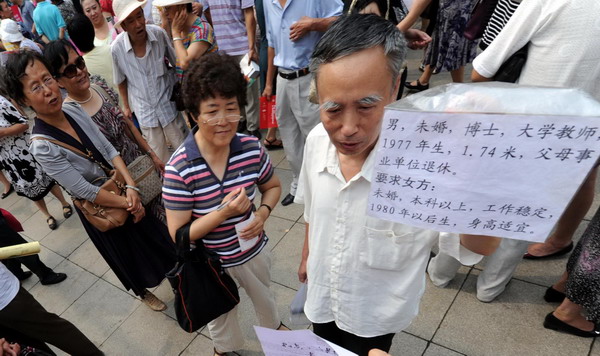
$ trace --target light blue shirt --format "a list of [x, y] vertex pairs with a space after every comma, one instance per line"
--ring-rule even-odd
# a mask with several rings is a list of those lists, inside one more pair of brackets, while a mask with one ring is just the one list
[[51, 0], [48, 0], [38, 3], [33, 13], [33, 18], [37, 32], [40, 36], [44, 35], [51, 41], [59, 39], [59, 28], [65, 28], [65, 38], [68, 38], [66, 31], [66, 25], [57, 6], [48, 2]]
[[289, 38], [290, 34], [290, 26], [304, 16], [315, 18], [326, 18], [334, 16], [339, 16], [342, 14], [343, 4], [341, 0], [287, 0], [284, 8], [282, 8], [278, 0], [264, 0], [263, 4], [266, 21], [268, 46], [275, 49], [274, 65], [280, 68], [290, 70], [298, 70], [308, 67], [309, 61], [313, 51], [322, 34], [316, 31], [309, 32], [296, 42], [292, 42]]

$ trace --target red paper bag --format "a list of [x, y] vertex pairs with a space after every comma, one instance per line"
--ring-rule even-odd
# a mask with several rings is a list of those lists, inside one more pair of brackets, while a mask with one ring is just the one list
[[4, 209], [0, 208], [0, 212], [6, 221], [6, 222], [10, 228], [17, 232], [21, 232], [24, 231], [19, 221], [9, 212]]
[[272, 95], [270, 101], [265, 97], [260, 97], [260, 128], [263, 129], [274, 128], [278, 127], [276, 119], [276, 110], [275, 106], [276, 102], [276, 96]]

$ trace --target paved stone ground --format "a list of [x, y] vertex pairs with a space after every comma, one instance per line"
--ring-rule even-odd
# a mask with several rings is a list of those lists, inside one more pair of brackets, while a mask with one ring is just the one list
[[[59, 229], [49, 231], [42, 215], [29, 200], [12, 195], [0, 202], [0, 206], [12, 212], [24, 225], [26, 239], [40, 241], [42, 245], [41, 259], [51, 268], [68, 274], [68, 280], [53, 286], [42, 286], [34, 275], [23, 285], [50, 311], [58, 314], [74, 323], [108, 355], [212, 355], [212, 344], [206, 329], [190, 334], [181, 330], [174, 319], [172, 304], [173, 296], [166, 280], [153, 291], [157, 296], [168, 303], [169, 307], [165, 312], [152, 312], [122, 286], [89, 240], [76, 215], [67, 220], [59, 219]], [[555, 307], [544, 302], [542, 297], [546, 288], [559, 278], [565, 267], [567, 257], [541, 262], [523, 261], [505, 292], [492, 303], [480, 303], [475, 296], [475, 282], [483, 264], [468, 268], [464, 266], [455, 280], [445, 289], [436, 288], [428, 281], [427, 289], [422, 301], [420, 314], [408, 329], [396, 336], [391, 353], [396, 356], [405, 355], [447, 356], [460, 355], [550, 355], [600, 356], [600, 342], [545, 330], [542, 325], [543, 317]], [[272, 282], [282, 320], [289, 321], [289, 305], [299, 285], [296, 274], [303, 241], [304, 225], [302, 218], [302, 206], [296, 205], [285, 207], [278, 205], [267, 223], [266, 230], [271, 239], [268, 245], [273, 254]], [[257, 321], [247, 296], [241, 290], [242, 300], [238, 311], [247, 342], [240, 355], [263, 355], [252, 327]], [[271, 157], [283, 185], [283, 196], [287, 193], [292, 174], [282, 151], [272, 151]], [[409, 61], [410, 79], [416, 79], [419, 53], [413, 52]], [[579, 238], [600, 202], [597, 196], [594, 205], [575, 235]], [[59, 202], [53, 198], [48, 200], [49, 209], [55, 217], [63, 216]], [[449, 74], [440, 74], [433, 77], [432, 86], [449, 82]]]

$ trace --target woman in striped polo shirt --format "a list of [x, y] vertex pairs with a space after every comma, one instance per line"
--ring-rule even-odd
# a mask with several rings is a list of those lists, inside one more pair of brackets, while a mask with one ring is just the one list
[[[269, 156], [256, 137], [237, 134], [237, 126], [241, 117], [240, 110], [246, 103], [246, 82], [237, 63], [230, 56], [211, 53], [192, 61], [184, 77], [183, 94], [186, 107], [198, 125], [172, 156], [165, 170], [163, 193], [169, 231], [174, 238], [177, 229], [191, 221], [190, 239], [197, 244], [202, 242], [206, 248], [219, 254], [227, 271], [245, 289], [255, 308], [261, 326], [272, 328], [285, 328], [279, 318], [273, 294], [270, 288], [270, 256], [265, 247], [268, 239], [263, 230], [265, 221], [278, 201], [281, 193], [280, 180], [274, 175]], [[207, 324], [217, 355], [241, 349], [244, 341], [238, 321], [236, 308]], [[253, 201], [258, 192], [262, 193], [259, 207], [255, 208]], [[252, 221], [237, 234], [236, 224]]]

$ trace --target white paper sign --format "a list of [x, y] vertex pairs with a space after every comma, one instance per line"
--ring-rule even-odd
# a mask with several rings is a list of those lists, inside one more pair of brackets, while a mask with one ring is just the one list
[[590, 117], [442, 113], [387, 110], [383, 121], [381, 135], [378, 144], [367, 214], [372, 216], [405, 224], [440, 231], [486, 235], [540, 242], [544, 241], [585, 178], [598, 159], [600, 152], [600, 117]]
[[303, 330], [281, 331], [255, 326], [254, 327], [256, 332], [264, 353], [267, 356], [356, 356], [356, 354], [351, 352], [316, 335], [310, 330], [305, 329]]
[[239, 237], [240, 235], [240, 231], [242, 230], [248, 225], [255, 219], [255, 215], [252, 211], [251, 214], [249, 218], [235, 225], [236, 235], [237, 233], [239, 244], [240, 244], [240, 248], [242, 252], [247, 250], [255, 246], [259, 236], [254, 237], [250, 239], [243, 239]]

